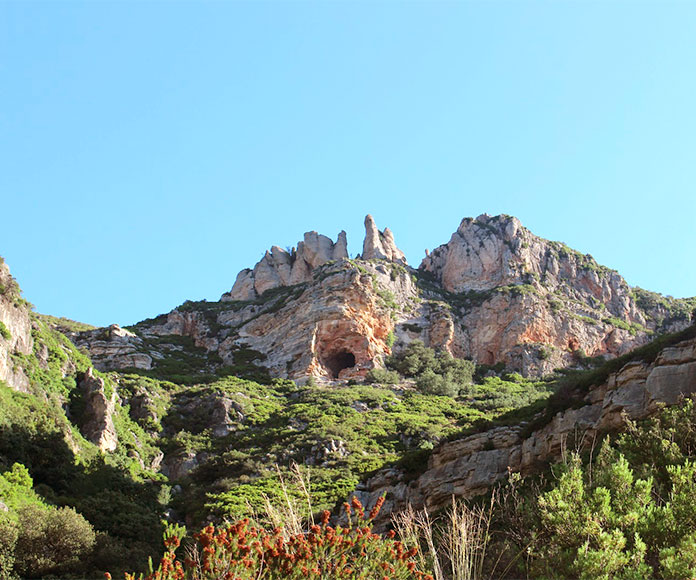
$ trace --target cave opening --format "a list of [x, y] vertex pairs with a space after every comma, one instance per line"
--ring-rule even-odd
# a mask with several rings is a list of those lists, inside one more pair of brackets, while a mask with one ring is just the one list
[[332, 354], [326, 358], [324, 365], [331, 373], [333, 378], [338, 378], [340, 373], [343, 369], [355, 367], [356, 361], [355, 356], [351, 351], [343, 350]]

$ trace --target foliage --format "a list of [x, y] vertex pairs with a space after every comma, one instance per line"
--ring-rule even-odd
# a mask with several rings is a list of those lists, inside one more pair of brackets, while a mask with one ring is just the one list
[[19, 534], [19, 528], [15, 519], [6, 513], [0, 511], [0, 580], [14, 580], [16, 577], [13, 571], [15, 562], [15, 550], [17, 541]]
[[36, 316], [50, 327], [63, 332], [80, 332], [93, 330], [97, 327], [89, 324], [76, 321], [63, 317], [57, 317], [50, 315], [36, 313]]
[[16, 545], [16, 560], [15, 567], [22, 576], [28, 578], [40, 578], [50, 574], [84, 569], [84, 560], [94, 547], [95, 541], [95, 534], [90, 524], [79, 514], [70, 508], [50, 509], [46, 510], [34, 505], [29, 505], [22, 508], [18, 514], [19, 533]]
[[[188, 389], [174, 398], [174, 409], [163, 419], [164, 433], [175, 432], [175, 436], [165, 437], [162, 443], [169, 456], [197, 456], [204, 453], [208, 458], [182, 481], [183, 492], [173, 499], [173, 508], [185, 510], [201, 522], [211, 513], [218, 517], [237, 518], [263, 506], [263, 495], [276, 496], [280, 493], [274, 463], [285, 473], [292, 462], [310, 467], [312, 499], [318, 509], [331, 509], [353, 489], [360, 479], [416, 450], [429, 453], [434, 443], [451, 434], [472, 427], [476, 421], [494, 417], [448, 398], [422, 394], [411, 390], [394, 390], [367, 385], [298, 387], [287, 381], [268, 386], [230, 378], [217, 383]], [[187, 400], [196, 400], [201, 407], [213, 388], [224, 390], [226, 398], [233, 400], [244, 419], [229, 426], [234, 430], [227, 436], [216, 436], [212, 431], [207, 413], [198, 417], [190, 411], [183, 420], [175, 409], [188, 408]], [[417, 469], [423, 469], [423, 461], [413, 465]]]
[[395, 371], [390, 371], [386, 369], [376, 368], [369, 370], [366, 376], [366, 381], [370, 383], [376, 383], [382, 385], [394, 385], [400, 383], [400, 375]]
[[503, 503], [495, 525], [498, 545], [513, 553], [527, 555], [522, 568], [512, 573], [529, 577], [602, 579], [617, 578], [692, 579], [696, 556], [696, 406], [693, 399], [687, 399], [680, 405], [663, 410], [656, 416], [639, 424], [629, 423], [628, 431], [602, 443], [599, 451], [584, 459], [575, 452], [553, 469], [551, 482], [539, 486], [532, 480], [512, 492], [513, 502]]
[[473, 362], [465, 359], [454, 359], [447, 351], [437, 352], [425, 346], [422, 341], [414, 340], [404, 350], [387, 358], [386, 365], [406, 377], [416, 378], [416, 384], [422, 393], [455, 396], [461, 387], [472, 382], [475, 366]]
[[0, 475], [0, 496], [8, 511], [0, 514], [0, 579], [9, 579], [13, 570], [28, 578], [63, 572], [84, 570], [95, 541], [95, 535], [91, 525], [80, 515], [70, 508], [56, 508], [47, 504], [32, 488], [33, 480], [25, 466], [15, 462], [11, 468]]
[[[194, 536], [195, 544], [189, 548], [187, 557], [180, 561], [176, 552], [181, 540], [181, 532], [172, 531], [164, 538], [167, 550], [158, 567], [145, 576], [145, 580], [201, 579], [233, 578], [239, 580], [263, 578], [274, 579], [334, 578], [359, 579], [376, 578], [432, 580], [432, 576], [419, 570], [416, 558], [418, 547], [407, 548], [399, 541], [394, 539], [394, 531], [384, 538], [372, 532], [371, 524], [382, 504], [383, 498], [368, 515], [355, 497], [351, 504], [345, 504], [348, 521], [346, 527], [329, 525], [330, 512], [324, 512], [321, 525], [312, 525], [306, 532], [287, 535], [281, 527], [270, 531], [251, 525], [248, 518], [216, 530], [211, 524]], [[136, 575], [127, 575], [129, 579], [134, 580]]]
[[[666, 296], [637, 287], [632, 289], [632, 295], [639, 308], [648, 313], [653, 317], [662, 318], [663, 322], [667, 323], [677, 320], [694, 320], [694, 313], [696, 310], [696, 297], [688, 298], [676, 299], [670, 296]], [[659, 312], [665, 313], [660, 317]]]
[[5, 322], [0, 321], [0, 336], [6, 340], [11, 340], [12, 336], [9, 330], [5, 324], [3, 323]]
[[606, 324], [628, 331], [633, 337], [640, 332], [645, 332], [648, 330], [641, 325], [637, 323], [631, 323], [619, 318], [613, 317], [608, 317], [601, 320]]

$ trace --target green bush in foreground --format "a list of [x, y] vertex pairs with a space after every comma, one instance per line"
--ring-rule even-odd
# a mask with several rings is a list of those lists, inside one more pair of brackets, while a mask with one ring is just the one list
[[28, 470], [23, 465], [15, 463], [11, 469], [0, 475], [0, 496], [5, 503], [6, 512], [0, 512], [0, 580], [8, 580], [14, 577], [13, 571], [25, 578], [39, 578], [51, 574], [83, 571], [95, 544], [95, 533], [88, 521], [70, 507], [57, 508], [46, 504], [32, 489], [33, 482]]
[[553, 469], [554, 482], [540, 489], [528, 488], [526, 494], [517, 495], [515, 507], [503, 506], [498, 515], [498, 547], [508, 542], [519, 564], [519, 554], [524, 554], [526, 562], [517, 572], [533, 578], [565, 579], [572, 578], [597, 580], [659, 578], [668, 579], [693, 579], [696, 566], [696, 406], [691, 398], [679, 405], [663, 410], [659, 415], [638, 425], [629, 422], [628, 432], [603, 442], [593, 461], [583, 462], [577, 452]]

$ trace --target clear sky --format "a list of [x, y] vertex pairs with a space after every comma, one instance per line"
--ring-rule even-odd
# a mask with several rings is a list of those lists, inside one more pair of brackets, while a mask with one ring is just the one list
[[169, 310], [187, 299], [215, 300], [231, 287], [240, 268], [251, 267], [271, 245], [293, 246], [308, 229], [334, 237], [345, 228], [351, 255], [361, 251], [364, 214], [372, 212], [380, 229], [389, 225], [412, 266], [419, 264], [425, 250], [447, 242], [463, 216], [512, 213], [537, 235], [562, 241], [622, 273], [630, 284], [677, 296], [696, 295], [696, 3], [604, 1], [424, 2], [52, 2], [0, 2], [0, 251], [38, 311], [98, 324], [128, 324]]

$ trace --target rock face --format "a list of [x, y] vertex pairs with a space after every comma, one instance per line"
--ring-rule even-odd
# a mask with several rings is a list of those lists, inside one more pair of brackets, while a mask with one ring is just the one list
[[104, 379], [94, 375], [93, 369], [89, 368], [80, 382], [79, 387], [83, 392], [85, 400], [85, 407], [83, 423], [81, 430], [86, 439], [98, 446], [101, 451], [106, 452], [115, 450], [118, 444], [118, 439], [113, 421], [113, 415], [117, 398], [116, 391], [112, 392], [110, 396], [106, 392]]
[[384, 232], [379, 231], [372, 216], [368, 214], [365, 219], [365, 223], [366, 235], [364, 240], [362, 258], [363, 260], [381, 259], [400, 263], [406, 265], [407, 263], [405, 256], [401, 250], [396, 246], [393, 235], [389, 228], [385, 228]]
[[407, 482], [404, 474], [393, 468], [380, 471], [355, 493], [364, 503], [371, 506], [383, 493], [387, 493], [387, 503], [384, 513], [394, 513], [406, 508], [409, 503], [415, 507], [435, 510], [447, 505], [453, 496], [468, 498], [485, 492], [511, 472], [532, 473], [550, 461], [559, 460], [565, 446], [589, 446], [600, 433], [619, 429], [628, 418], [635, 420], [644, 418], [656, 412], [660, 404], [673, 405], [678, 403], [681, 397], [696, 393], [696, 339], [692, 338], [664, 349], [652, 363], [631, 362], [609, 377], [605, 383], [592, 389], [584, 398], [584, 407], [558, 412], [550, 423], [524, 437], [521, 426], [499, 427], [458, 440], [444, 443], [433, 452], [426, 471], [414, 481]]
[[313, 271], [318, 267], [332, 260], [339, 260], [348, 258], [346, 233], [341, 231], [335, 244], [330, 238], [313, 231], [304, 234], [304, 240], [298, 243], [297, 249], [293, 248], [290, 252], [277, 246], [273, 246], [256, 265], [253, 270], [245, 269], [240, 272], [231, 291], [222, 297], [223, 301], [242, 300], [252, 300], [270, 289], [303, 283], [311, 281]]
[[583, 255], [558, 242], [551, 242], [533, 235], [515, 217], [482, 215], [475, 219], [465, 218], [448, 243], [437, 248], [423, 260], [419, 270], [445, 292], [439, 297], [454, 306], [454, 335], [448, 340], [461, 355], [486, 364], [501, 362], [526, 374], [542, 374], [558, 367], [571, 365], [584, 356], [615, 356], [623, 354], [648, 341], [653, 331], [669, 332], [683, 328], [691, 322], [691, 316], [686, 312], [671, 318], [657, 308], [641, 308], [634, 292], [617, 272], [601, 266], [589, 255]]
[[21, 298], [19, 287], [12, 276], [6, 263], [0, 257], [0, 380], [15, 390], [24, 391], [29, 391], [29, 381], [23, 370], [15, 365], [12, 360], [12, 355], [30, 355], [33, 350], [33, 340], [31, 332], [32, 324], [29, 307]]
[[559, 243], [536, 237], [511, 216], [465, 218], [449, 242], [427, 256], [417, 271], [408, 267], [388, 228], [380, 232], [368, 214], [362, 260], [348, 260], [345, 232], [335, 242], [312, 231], [290, 252], [274, 246], [253, 269], [241, 271], [233, 288], [217, 302], [186, 303], [168, 314], [136, 325], [135, 335], [114, 327], [74, 335], [77, 344], [87, 347], [100, 371], [132, 367], [149, 369], [187, 349], [179, 337], [190, 337], [195, 347], [211, 355], [208, 370], [214, 372], [216, 363], [235, 366], [241, 357], [257, 353], [272, 376], [300, 379], [310, 376], [327, 380], [355, 378], [382, 364], [384, 356], [418, 338], [430, 347], [483, 364], [502, 364], [525, 375], [542, 375], [556, 368], [576, 365], [588, 356], [615, 357], [649, 341], [655, 332], [676, 332], [691, 323], [696, 300], [677, 300], [629, 287], [620, 275]]
[[105, 371], [128, 368], [147, 370], [151, 369], [153, 360], [150, 354], [142, 352], [143, 340], [135, 334], [115, 324], [106, 328], [67, 334], [80, 347], [87, 348], [99, 369]]
[[[381, 361], [382, 357], [391, 352], [386, 340], [395, 327], [391, 315], [416, 296], [416, 290], [411, 279], [404, 271], [393, 281], [385, 265], [365, 263], [358, 269], [344, 261], [321, 270], [321, 279], [312, 284], [297, 288], [297, 295], [277, 311], [262, 313], [239, 328], [238, 338], [221, 342], [220, 351], [223, 360], [233, 359], [236, 345], [243, 344], [268, 356], [265, 362], [272, 376], [286, 376], [294, 379], [309, 375], [329, 380], [360, 377]], [[231, 325], [237, 322], [240, 312], [220, 316], [219, 322], [224, 325]], [[394, 298], [393, 305], [387, 305], [378, 293], [383, 286]]]

